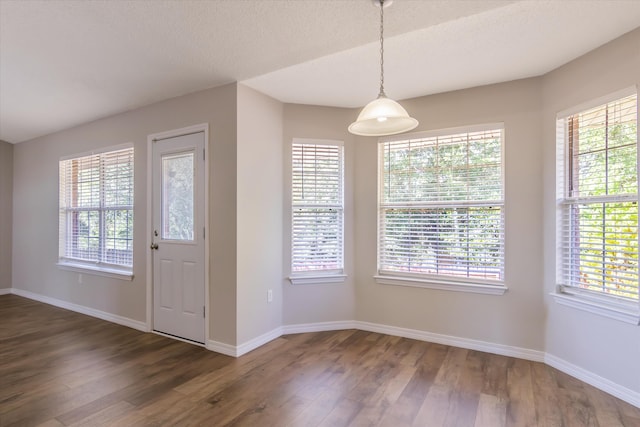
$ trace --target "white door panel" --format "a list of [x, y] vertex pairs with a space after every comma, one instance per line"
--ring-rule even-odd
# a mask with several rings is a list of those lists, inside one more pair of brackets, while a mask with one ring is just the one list
[[204, 229], [204, 132], [160, 140], [153, 143], [153, 245], [153, 264], [154, 330], [198, 342], [203, 344], [205, 337], [204, 308], [205, 304]]

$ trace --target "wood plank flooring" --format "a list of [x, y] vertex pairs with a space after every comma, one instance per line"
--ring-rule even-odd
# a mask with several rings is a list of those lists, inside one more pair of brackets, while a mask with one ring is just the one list
[[284, 336], [240, 358], [231, 358], [185, 343], [145, 333], [15, 296], [0, 296], [0, 426], [266, 426], [491, 426], [640, 426], [640, 410], [544, 364], [441, 345], [373, 333], [350, 330]]

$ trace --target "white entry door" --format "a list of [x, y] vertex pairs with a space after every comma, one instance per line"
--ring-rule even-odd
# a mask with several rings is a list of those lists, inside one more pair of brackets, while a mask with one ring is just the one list
[[204, 178], [204, 131], [191, 134], [153, 141], [152, 147], [153, 211], [153, 239], [151, 247], [153, 254], [153, 328], [157, 331], [201, 343], [205, 341], [205, 279]]

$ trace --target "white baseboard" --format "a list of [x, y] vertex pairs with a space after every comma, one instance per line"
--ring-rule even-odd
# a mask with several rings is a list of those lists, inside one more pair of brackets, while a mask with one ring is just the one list
[[232, 345], [212, 340], [208, 340], [206, 347], [208, 349], [223, 354], [234, 357], [239, 357], [273, 340], [278, 338], [283, 335], [282, 328], [278, 327], [266, 333], [237, 346]]
[[300, 324], [282, 326], [282, 335], [301, 333], [318, 332], [339, 330], [358, 329], [357, 322], [353, 321], [332, 321], [330, 322], [324, 322]]
[[544, 352], [523, 348], [491, 343], [483, 341], [433, 333], [412, 329], [403, 328], [367, 322], [357, 321], [338, 321], [334, 322], [325, 322], [289, 325], [282, 326], [282, 334], [302, 333], [349, 329], [354, 329], [385, 334], [390, 335], [453, 346], [530, 360], [540, 362], [544, 362]]
[[355, 321], [335, 321], [331, 322], [324, 322], [281, 326], [237, 346], [232, 345], [212, 340], [208, 340], [206, 348], [219, 353], [234, 357], [239, 357], [267, 343], [284, 335], [290, 334], [327, 331], [331, 331], [349, 329], [357, 329]]
[[35, 293], [15, 288], [12, 288], [10, 293], [23, 297], [65, 309], [101, 319], [107, 321], [132, 328], [144, 332], [148, 332], [149, 330], [145, 322], [143, 322], [106, 312], [61, 300]]
[[544, 363], [582, 381], [591, 385], [628, 403], [636, 407], [640, 408], [640, 393], [627, 388], [607, 379], [553, 355], [546, 353]]
[[0, 295], [12, 294], [12, 288], [3, 288], [1, 289], [0, 290]]
[[238, 357], [237, 351], [237, 347], [233, 345], [228, 344], [212, 340], [208, 340], [206, 346], [208, 350], [223, 354], [229, 356], [234, 357]]
[[539, 362], [544, 362], [544, 352], [530, 349], [464, 338], [410, 329], [358, 321], [355, 328], [362, 330], [424, 341], [474, 350]]
[[282, 336], [282, 329], [283, 328], [279, 327], [275, 329], [257, 337], [237, 346], [237, 357], [241, 356], [269, 342]]

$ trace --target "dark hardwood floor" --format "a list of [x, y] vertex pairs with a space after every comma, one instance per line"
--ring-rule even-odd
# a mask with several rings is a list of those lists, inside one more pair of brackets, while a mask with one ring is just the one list
[[284, 336], [240, 358], [227, 357], [196, 346], [120, 326], [12, 295], [0, 296], [0, 426], [47, 426], [78, 425], [157, 426], [162, 425], [193, 426], [490, 426], [640, 426], [640, 410], [544, 364], [441, 345], [373, 333], [350, 330]]

